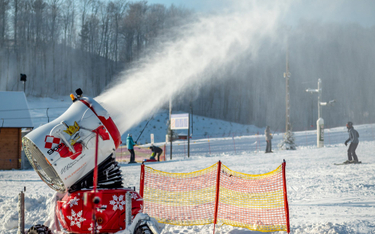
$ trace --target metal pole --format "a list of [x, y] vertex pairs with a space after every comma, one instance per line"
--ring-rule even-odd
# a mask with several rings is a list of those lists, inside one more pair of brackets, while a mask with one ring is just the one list
[[170, 160], [172, 160], [172, 137], [171, 122], [172, 105], [172, 100], [170, 97], [169, 104], [169, 133], [170, 149]]
[[24, 209], [24, 193], [22, 190], [20, 194], [19, 192], [18, 200], [19, 214], [18, 231], [17, 234], [22, 234], [26, 233], [24, 231], [25, 227], [24, 222], [24, 218], [25, 214]]
[[289, 79], [290, 75], [289, 70], [288, 52], [288, 48], [287, 47], [286, 62], [286, 73], [284, 73], [284, 76], [286, 80], [286, 131], [287, 133], [290, 129], [289, 116], [290, 118], [290, 104], [289, 87]]
[[187, 138], [188, 142], [188, 150], [187, 148], [188, 152], [188, 159], [190, 156], [190, 114], [189, 112], [188, 127], [188, 134]]
[[318, 119], [322, 118], [321, 117], [321, 104], [320, 106], [321, 98], [322, 89], [321, 84], [321, 80], [319, 77], [318, 82]]
[[[192, 103], [190, 100], [190, 105], [191, 119], [192, 133], [193, 135], [193, 112]], [[190, 119], [189, 120], [190, 122]]]
[[131, 192], [127, 192], [125, 198], [126, 206], [126, 210], [125, 219], [126, 227], [125, 227], [127, 230], [129, 226], [130, 228], [132, 215], [131, 213], [132, 211]]
[[93, 214], [92, 219], [92, 233], [95, 234], [97, 230], [96, 221], [96, 213], [97, 209], [96, 205], [98, 205], [100, 201], [101, 200], [97, 197], [96, 196], [97, 192], [98, 174], [98, 161], [99, 141], [99, 128], [103, 127], [101, 126], [100, 126], [96, 129], [92, 131], [96, 134], [95, 143], [95, 154], [93, 178], [93, 188], [92, 193], [94, 193], [94, 200], [92, 204], [92, 210]]

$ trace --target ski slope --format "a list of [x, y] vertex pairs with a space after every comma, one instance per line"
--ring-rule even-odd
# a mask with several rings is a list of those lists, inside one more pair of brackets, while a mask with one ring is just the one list
[[[290, 212], [291, 233], [337, 233], [341, 234], [352, 233], [375, 233], [375, 142], [374, 135], [375, 125], [362, 125], [358, 126], [354, 124], [360, 135], [360, 142], [356, 152], [362, 164], [334, 166], [334, 163], [345, 161], [347, 148], [343, 143], [349, 137], [344, 127], [325, 129], [325, 148], [316, 148], [316, 134], [314, 130], [308, 131], [295, 132], [297, 151], [283, 151], [277, 149], [277, 144], [282, 140], [282, 133], [275, 133], [273, 141], [273, 154], [264, 154], [265, 148], [263, 130], [252, 126], [245, 126], [254, 131], [259, 131], [259, 135], [250, 134], [241, 136], [229, 135], [221, 137], [194, 139], [191, 145], [191, 154], [189, 159], [183, 149], [187, 141], [178, 141], [173, 143], [173, 158], [169, 161], [169, 152], [167, 152], [167, 161], [148, 165], [156, 169], [169, 172], [189, 172], [199, 170], [210, 166], [220, 160], [228, 167], [233, 170], [251, 174], [259, 174], [268, 172], [278, 167], [286, 159], [286, 173], [288, 197]], [[0, 233], [17, 233], [17, 225], [18, 217], [17, 206], [18, 194], [26, 186], [25, 200], [26, 212], [26, 229], [37, 223], [42, 223], [48, 219], [53, 211], [49, 205], [54, 193], [39, 177], [33, 170], [13, 170], [9, 171], [0, 171]], [[30, 109], [36, 108], [30, 112], [32, 117], [45, 116], [45, 106], [66, 107], [59, 109], [49, 109], [50, 115], [57, 117], [70, 105], [69, 101], [30, 99], [29, 103]], [[140, 164], [121, 164], [125, 186], [139, 188]], [[212, 233], [213, 225], [184, 227], [167, 225], [160, 225], [163, 234], [182, 233]], [[199, 129], [209, 125], [219, 126], [226, 129], [235, 124], [206, 118], [195, 123]], [[249, 234], [261, 233], [224, 225], [216, 228], [216, 233]], [[165, 136], [165, 131], [153, 133]], [[221, 132], [215, 132], [211, 134], [218, 136]], [[231, 132], [241, 131], [240, 127]], [[37, 119], [33, 117], [34, 126]], [[208, 141], [211, 145], [208, 151]]]

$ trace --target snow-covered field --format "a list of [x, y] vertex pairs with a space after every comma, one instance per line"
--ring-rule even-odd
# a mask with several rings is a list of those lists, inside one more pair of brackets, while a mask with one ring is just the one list
[[[173, 160], [152, 164], [148, 164], [156, 169], [171, 172], [190, 172], [208, 167], [220, 160], [232, 170], [253, 174], [261, 174], [273, 170], [286, 160], [286, 169], [287, 185], [290, 214], [291, 233], [375, 233], [375, 141], [373, 131], [375, 125], [354, 125], [360, 135], [360, 143], [357, 150], [357, 155], [364, 164], [335, 166], [334, 163], [346, 161], [346, 148], [343, 142], [349, 137], [344, 127], [325, 130], [325, 148], [317, 148], [315, 131], [296, 132], [297, 151], [286, 151], [278, 150], [276, 146], [283, 134], [275, 134], [273, 142], [273, 154], [264, 154], [264, 135], [250, 135], [241, 137], [224, 137], [210, 138], [210, 149], [207, 150], [208, 140], [204, 138], [200, 140], [196, 139], [191, 145], [192, 156], [188, 159], [182, 151], [183, 141], [174, 143]], [[18, 216], [17, 209], [18, 194], [26, 185], [26, 228], [38, 223], [42, 223], [49, 217], [49, 200], [54, 196], [54, 191], [45, 184], [33, 170], [0, 171], [0, 233], [16, 233]], [[58, 117], [70, 105], [69, 101], [51, 100], [45, 101], [36, 98], [28, 100], [35, 127], [47, 119], [39, 116], [46, 116], [46, 109], [36, 109], [51, 107], [49, 116]], [[125, 186], [134, 186], [139, 189], [140, 164], [122, 164], [122, 168]], [[212, 233], [213, 225], [186, 227], [163, 225], [162, 234], [183, 233]], [[209, 125], [220, 126], [227, 131], [237, 125], [211, 119], [205, 121], [196, 121], [197, 130]], [[228, 226], [221, 226], [216, 229], [217, 233], [229, 233], [233, 234], [252, 233], [260, 233]], [[262, 134], [265, 129], [258, 129], [253, 126], [247, 126], [252, 133], [258, 131]], [[219, 131], [209, 134], [216, 135], [221, 134], [216, 126], [209, 131]], [[243, 130], [244, 126], [232, 130], [232, 132]], [[156, 132], [154, 127], [155, 133], [165, 136], [165, 131]], [[161, 124], [165, 124], [164, 120], [160, 120]], [[61, 108], [51, 108], [52, 106]]]

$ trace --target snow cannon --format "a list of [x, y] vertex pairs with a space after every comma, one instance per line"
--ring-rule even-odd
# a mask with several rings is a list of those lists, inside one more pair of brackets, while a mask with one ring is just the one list
[[[57, 192], [63, 193], [62, 197], [57, 200], [55, 206], [55, 227], [58, 232], [61, 228], [65, 233], [113, 233], [127, 229], [128, 233], [147, 233], [158, 234], [157, 225], [148, 215], [142, 213], [143, 199], [136, 191], [123, 187], [120, 167], [115, 159], [115, 151], [121, 143], [121, 134], [109, 114], [103, 107], [92, 98], [82, 97], [82, 89], [76, 89], [77, 96], [71, 94], [73, 103], [62, 115], [53, 121], [37, 128], [22, 138], [24, 151], [31, 164], [42, 180]], [[36, 225], [29, 229], [38, 231], [32, 233], [50, 233], [47, 226]], [[125, 198], [129, 192], [131, 207], [126, 207]], [[131, 218], [133, 223], [125, 223], [125, 215]]]
[[56, 191], [63, 193], [67, 191], [72, 192], [80, 190], [84, 188], [92, 188], [93, 184], [93, 172], [95, 165], [96, 141], [96, 134], [98, 134], [98, 157], [97, 161], [99, 173], [106, 174], [98, 177], [98, 188], [107, 188], [122, 187], [122, 183], [121, 172], [115, 160], [114, 152], [121, 143], [121, 136], [117, 127], [107, 111], [97, 102], [93, 98], [83, 97], [81, 89], [76, 89], [77, 96], [71, 94], [73, 103], [62, 115], [53, 121], [43, 125], [30, 132], [22, 139], [24, 151], [32, 166], [44, 182], [50, 187]]

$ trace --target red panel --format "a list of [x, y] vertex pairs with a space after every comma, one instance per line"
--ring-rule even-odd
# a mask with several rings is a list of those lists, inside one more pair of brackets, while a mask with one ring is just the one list
[[[104, 189], [100, 190], [95, 194], [88, 190], [75, 192], [70, 194], [66, 194], [61, 201], [58, 201], [56, 208], [56, 214], [60, 223], [68, 232], [81, 233], [90, 233], [93, 229], [92, 221], [93, 211], [93, 207], [95, 207], [98, 226], [97, 227], [98, 233], [116, 232], [125, 229], [125, 195], [128, 191], [132, 193], [132, 220], [136, 214], [142, 211], [141, 208], [143, 204], [143, 200], [138, 193], [130, 189], [123, 189]], [[91, 202], [95, 196], [101, 197], [101, 201], [99, 205], [95, 205]]]

